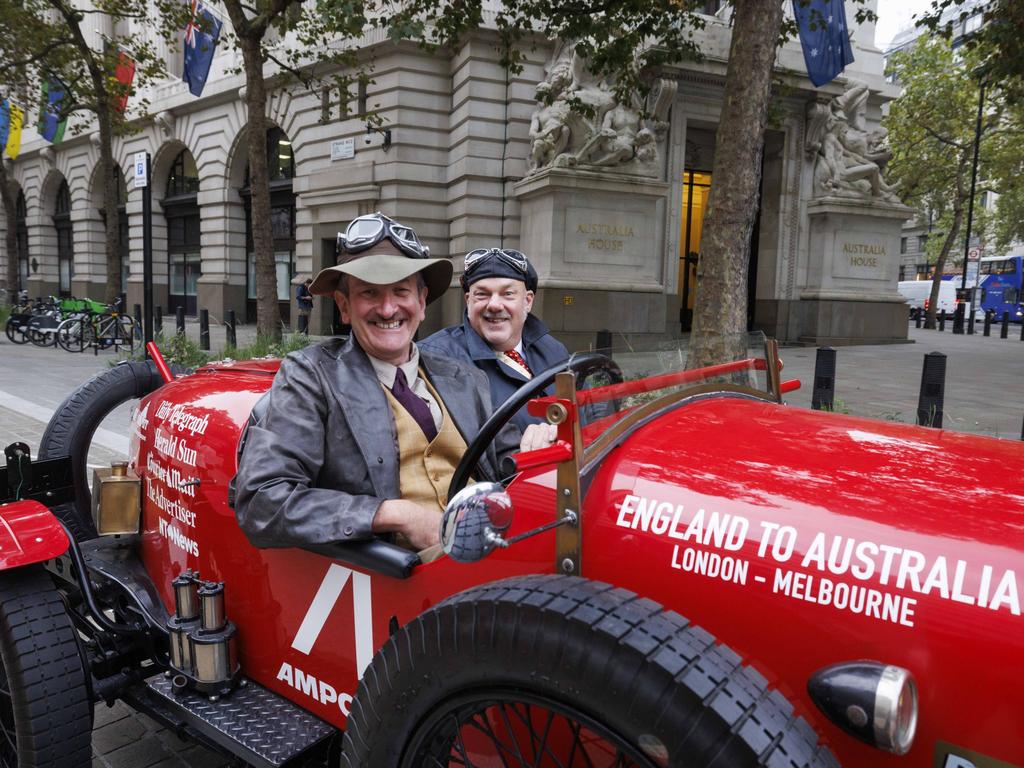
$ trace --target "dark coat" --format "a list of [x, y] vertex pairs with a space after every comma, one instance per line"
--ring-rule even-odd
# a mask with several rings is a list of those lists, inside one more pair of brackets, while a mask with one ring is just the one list
[[[250, 428], [237, 477], [236, 514], [241, 527], [255, 547], [288, 547], [372, 538], [371, 522], [383, 500], [400, 498], [397, 433], [393, 413], [368, 357], [354, 340], [334, 339], [287, 355], [275, 378], [264, 417]], [[474, 367], [421, 349], [420, 363], [468, 445], [492, 411], [486, 378]], [[479, 480], [496, 480], [499, 459], [518, 449], [519, 432], [508, 424], [484, 455], [474, 476]]]
[[[507, 400], [528, 379], [513, 369], [499, 362], [490, 346], [470, 325], [468, 314], [464, 313], [463, 324], [441, 330], [419, 343], [420, 350], [428, 350], [453, 358], [472, 363], [485, 372], [490, 383], [491, 398], [495, 409]], [[530, 313], [525, 321], [522, 338], [523, 356], [533, 373], [537, 374], [556, 364], [564, 362], [569, 358], [569, 353], [565, 346], [553, 337], [543, 322]], [[530, 416], [524, 406], [512, 420], [522, 432], [530, 423], [541, 423], [543, 419]], [[550, 388], [544, 394], [553, 394]]]

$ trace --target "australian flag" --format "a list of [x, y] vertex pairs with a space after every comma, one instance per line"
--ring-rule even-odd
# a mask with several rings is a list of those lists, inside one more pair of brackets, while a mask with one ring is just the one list
[[847, 27], [843, 0], [793, 0], [793, 8], [809, 78], [816, 87], [824, 85], [834, 79], [854, 58]]
[[188, 83], [190, 92], [197, 97], [201, 95], [208, 76], [217, 42], [221, 31], [222, 23], [211, 14], [200, 0], [192, 0], [192, 16], [184, 30], [184, 65], [182, 78], [184, 82]]

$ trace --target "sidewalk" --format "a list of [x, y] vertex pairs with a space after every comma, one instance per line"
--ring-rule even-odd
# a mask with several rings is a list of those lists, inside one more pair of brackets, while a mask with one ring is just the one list
[[[947, 355], [943, 428], [989, 436], [1020, 440], [1024, 416], [1024, 342], [1020, 341], [1021, 326], [1011, 324], [1009, 338], [1000, 340], [997, 328], [989, 338], [982, 336], [980, 323], [974, 335], [953, 335], [948, 323], [946, 332], [909, 328], [910, 344], [838, 347], [836, 369], [836, 410], [867, 417], [915, 424], [924, 355], [933, 351]], [[801, 389], [786, 396], [786, 401], [792, 405], [810, 408], [816, 348], [782, 348], [780, 355], [784, 363], [782, 379], [800, 379]]]

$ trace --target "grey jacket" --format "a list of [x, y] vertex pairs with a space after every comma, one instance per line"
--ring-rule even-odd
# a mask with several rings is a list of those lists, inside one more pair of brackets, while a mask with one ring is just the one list
[[[397, 434], [393, 414], [369, 360], [355, 341], [335, 339], [288, 354], [274, 380], [265, 416], [250, 428], [236, 480], [236, 514], [241, 528], [256, 547], [288, 547], [372, 538], [371, 523], [382, 500], [400, 498]], [[468, 445], [492, 411], [486, 376], [471, 365], [420, 350], [420, 363]], [[497, 479], [498, 460], [518, 448], [519, 431], [509, 423], [486, 451], [474, 476], [478, 479]]]

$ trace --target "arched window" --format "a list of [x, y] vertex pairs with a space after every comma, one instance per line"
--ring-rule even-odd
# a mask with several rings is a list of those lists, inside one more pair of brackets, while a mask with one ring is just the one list
[[70, 216], [71, 208], [70, 194], [66, 179], [61, 184], [57, 194], [53, 220], [57, 236], [58, 274], [58, 291], [60, 296], [71, 296], [71, 282], [74, 274], [73, 247], [73, 230]]
[[16, 230], [17, 254], [19, 265], [19, 288], [27, 291], [29, 274], [28, 232], [27, 223], [27, 207], [24, 193], [19, 191], [16, 206], [16, 219], [15, 224]]
[[[273, 127], [267, 130], [267, 152], [271, 199], [271, 225], [274, 241], [274, 249], [277, 277], [277, 291], [282, 321], [288, 323], [290, 318], [291, 280], [295, 273], [295, 198], [291, 188], [295, 170], [291, 142], [281, 128]], [[255, 321], [256, 304], [255, 255], [252, 241], [250, 174], [247, 165], [245, 187], [241, 192], [245, 202], [246, 220], [247, 274], [247, 314], [250, 322]]]
[[[129, 265], [129, 224], [126, 210], [127, 196], [127, 187], [125, 182], [124, 175], [119, 167], [115, 165], [114, 170], [114, 177], [117, 188], [118, 209], [117, 207], [119, 236], [118, 241], [121, 263], [120, 283], [118, 289], [119, 294], [127, 291], [127, 283], [130, 272]], [[105, 227], [106, 217], [105, 210], [101, 209], [100, 215]]]
[[169, 172], [166, 188], [167, 194], [162, 203], [168, 227], [167, 234], [169, 289], [169, 308], [173, 312], [181, 305], [189, 316], [197, 313], [198, 278], [202, 275], [200, 253], [200, 214], [197, 199], [199, 181], [195, 161], [189, 150], [182, 150], [176, 158]]

